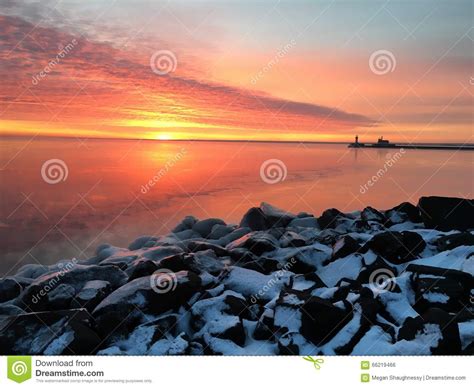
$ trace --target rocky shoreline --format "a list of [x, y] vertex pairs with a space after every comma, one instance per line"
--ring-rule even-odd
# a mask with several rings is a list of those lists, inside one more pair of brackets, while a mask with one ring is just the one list
[[26, 264], [13, 276], [0, 279], [0, 354], [195, 355], [448, 355], [474, 354], [474, 200], [458, 198], [421, 197], [417, 205], [403, 203], [388, 210], [380, 211], [370, 207], [349, 214], [330, 208], [317, 217], [306, 213], [292, 214], [265, 203], [246, 212], [239, 225], [227, 224], [221, 219], [198, 220], [189, 215], [166, 236], [142, 236], [125, 248], [101, 245], [91, 259], [65, 261], [49, 266]]

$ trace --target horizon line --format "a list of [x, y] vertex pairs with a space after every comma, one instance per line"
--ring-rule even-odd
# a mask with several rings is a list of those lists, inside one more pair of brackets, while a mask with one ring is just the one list
[[[192, 138], [186, 139], [162, 139], [140, 138], [112, 137], [100, 137], [78, 136], [69, 136], [43, 135], [37, 134], [32, 136], [11, 134], [0, 134], [0, 137], [4, 138], [28, 138], [33, 139], [37, 138], [44, 139], [51, 139], [74, 140], [72, 139], [101, 140], [138, 141], [174, 142], [210, 142], [241, 143], [245, 142], [258, 143], [272, 143], [305, 144], [351, 144], [353, 141], [328, 141], [306, 140], [269, 140], [233, 139], [196, 139]], [[462, 142], [451, 143], [445, 142], [427, 142], [407, 143], [395, 142], [394, 145], [444, 145], [463, 145], [474, 146], [474, 143]], [[365, 144], [372, 144], [369, 142], [365, 142]]]

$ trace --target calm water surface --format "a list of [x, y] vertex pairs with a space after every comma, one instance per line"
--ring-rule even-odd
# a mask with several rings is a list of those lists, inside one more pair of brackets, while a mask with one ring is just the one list
[[[357, 210], [369, 205], [384, 210], [406, 200], [416, 203], [421, 195], [472, 196], [473, 153], [467, 152], [424, 150], [407, 150], [401, 156], [396, 150], [364, 149], [349, 149], [344, 145], [310, 144], [195, 142], [179, 142], [37, 139], [31, 142], [17, 139], [3, 139], [0, 150], [1, 184], [0, 232], [1, 236], [0, 273], [7, 274], [29, 262], [52, 263], [62, 259], [91, 257], [98, 244], [106, 242], [126, 247], [136, 236], [167, 233], [186, 215], [192, 214], [199, 218], [217, 217], [236, 224], [248, 208], [264, 201], [294, 212], [305, 211], [318, 215], [326, 208], [336, 207], [343, 211]], [[41, 174], [42, 165], [51, 158], [64, 161], [68, 173], [66, 179], [55, 184], [47, 183]], [[280, 160], [286, 169], [286, 179], [272, 184], [266, 183], [260, 173], [261, 164], [270, 159]], [[146, 183], [153, 179], [156, 183], [152, 186]]]

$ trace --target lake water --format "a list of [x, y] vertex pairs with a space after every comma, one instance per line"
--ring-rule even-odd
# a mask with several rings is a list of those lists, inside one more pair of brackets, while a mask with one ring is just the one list
[[[184, 216], [191, 214], [199, 218], [217, 217], [236, 224], [248, 208], [265, 201], [292, 212], [306, 211], [318, 215], [326, 208], [335, 207], [345, 212], [361, 209], [368, 205], [381, 209], [390, 208], [404, 201], [417, 202], [420, 196], [431, 195], [472, 197], [473, 154], [468, 151], [460, 152], [440, 150], [405, 150], [404, 154], [394, 149], [348, 149], [345, 145], [319, 144], [205, 142], [173, 142], [118, 140], [49, 139], [37, 138], [32, 141], [4, 137], [0, 150], [0, 170], [1, 194], [0, 224], [1, 242], [0, 273], [9, 274], [25, 263], [52, 263], [62, 259], [90, 257], [98, 245], [105, 242], [125, 247], [138, 236], [168, 233]], [[265, 162], [270, 167], [265, 172], [260, 169]]]

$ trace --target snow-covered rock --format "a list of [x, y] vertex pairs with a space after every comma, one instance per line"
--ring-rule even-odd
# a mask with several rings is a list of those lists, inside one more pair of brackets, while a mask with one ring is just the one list
[[[53, 265], [26, 264], [14, 275], [0, 280], [0, 354], [198, 355], [283, 355], [306, 354], [339, 355], [393, 355], [474, 354], [474, 235], [471, 211], [457, 199], [430, 198], [420, 201], [422, 208], [405, 202], [384, 212], [370, 207], [349, 213], [329, 208], [318, 217], [302, 212], [295, 215], [265, 203], [248, 211], [238, 227], [213, 217], [201, 221], [189, 215], [168, 234], [160, 236], [146, 235], [137, 238], [125, 248], [104, 244], [99, 245], [93, 258], [73, 262], [61, 261]], [[440, 204], [456, 204], [463, 208], [452, 216], [436, 208]]]

